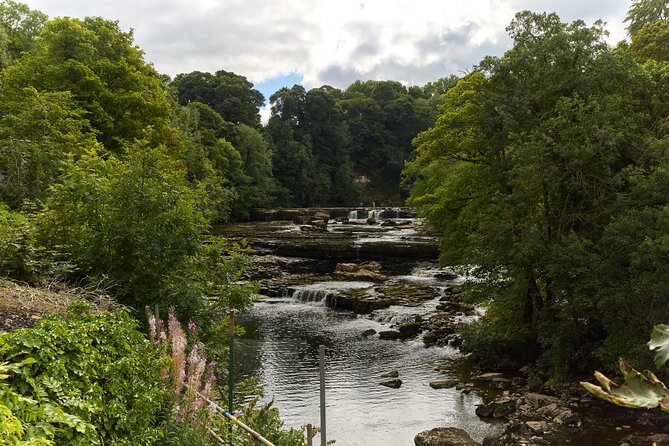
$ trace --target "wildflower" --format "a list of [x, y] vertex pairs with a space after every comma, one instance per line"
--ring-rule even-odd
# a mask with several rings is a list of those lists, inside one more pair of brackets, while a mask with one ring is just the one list
[[188, 325], [188, 329], [191, 330], [195, 330], [197, 326], [196, 325], [194, 322], [190, 321]]

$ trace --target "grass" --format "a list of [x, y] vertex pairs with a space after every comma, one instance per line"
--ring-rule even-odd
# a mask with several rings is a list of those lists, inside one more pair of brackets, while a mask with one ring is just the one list
[[89, 291], [81, 289], [66, 288], [59, 286], [52, 286], [45, 288], [32, 287], [0, 278], [0, 331], [9, 331], [20, 328], [30, 327], [44, 314], [65, 314], [68, 306], [74, 301], [84, 299], [93, 302], [94, 311], [101, 311], [114, 309], [116, 305], [107, 295], [99, 291]]

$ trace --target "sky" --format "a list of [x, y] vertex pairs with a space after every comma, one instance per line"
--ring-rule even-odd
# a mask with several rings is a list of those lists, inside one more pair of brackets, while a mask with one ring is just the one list
[[557, 12], [564, 22], [581, 19], [589, 24], [598, 19], [604, 20], [610, 33], [609, 42], [614, 44], [625, 38], [623, 19], [630, 4], [628, 0], [330, 0], [19, 0], [53, 18], [60, 16], [78, 17], [97, 16], [117, 20], [123, 30], [133, 29], [136, 43], [145, 53], [145, 58], [160, 72], [172, 76], [197, 70], [211, 72], [222, 69], [246, 76], [267, 98], [279, 88], [300, 83], [308, 89], [327, 84], [339, 88], [345, 88], [356, 80], [396, 80], [408, 85], [421, 85], [449, 75], [466, 73], [486, 55], [500, 56], [512, 45], [505, 29], [517, 11]]

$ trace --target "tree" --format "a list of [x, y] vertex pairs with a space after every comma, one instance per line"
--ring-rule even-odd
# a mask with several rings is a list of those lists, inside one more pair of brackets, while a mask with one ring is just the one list
[[195, 71], [190, 73], [177, 75], [173, 82], [180, 105], [186, 105], [192, 102], [200, 102], [209, 106], [219, 114], [228, 122], [238, 124], [245, 124], [256, 129], [260, 129], [260, 119], [259, 110], [264, 104], [264, 97], [245, 77], [231, 72], [220, 70], [214, 74]]
[[619, 192], [624, 186], [630, 168], [649, 156], [643, 138], [649, 124], [644, 97], [652, 88], [645, 73], [626, 52], [609, 50], [603, 40], [604, 32], [599, 22], [589, 28], [582, 22], [562, 23], [557, 15], [520, 12], [508, 28], [515, 45], [501, 58], [486, 58], [474, 73], [462, 79], [446, 93], [442, 113], [434, 127], [416, 137], [417, 157], [406, 169], [415, 178], [411, 201], [441, 234], [442, 262], [453, 265], [477, 265], [472, 272], [481, 280], [472, 285], [474, 294], [493, 301], [488, 330], [504, 330], [511, 325], [526, 338], [514, 340], [541, 346], [543, 363], [559, 376], [587, 363], [594, 344], [602, 341], [601, 319], [596, 320], [597, 292], [589, 267], [600, 258], [595, 248], [614, 213]]
[[166, 142], [171, 108], [164, 85], [153, 67], [144, 61], [142, 52], [134, 45], [132, 32], [124, 32], [120, 30], [117, 22], [96, 18], [77, 19], [59, 18], [47, 23], [43, 31], [34, 43], [34, 47], [2, 73], [3, 94], [13, 94], [31, 85], [39, 92], [70, 92], [78, 107], [86, 112], [86, 117], [95, 131], [98, 139], [106, 149], [118, 155], [123, 152], [122, 148], [144, 137], [157, 138], [156, 143]]
[[0, 104], [0, 173], [3, 179], [0, 185], [0, 197], [7, 203], [16, 208], [26, 199], [39, 200], [47, 197], [51, 186], [55, 183], [66, 168], [68, 158], [76, 159], [85, 153], [93, 153], [99, 150], [94, 134], [88, 122], [84, 117], [84, 111], [79, 108], [69, 92], [40, 92], [30, 86], [22, 91], [0, 94], [3, 100]]
[[12, 0], [4, 0], [0, 5], [0, 68], [4, 68], [12, 64], [14, 60], [18, 59], [22, 52], [30, 50], [34, 44], [35, 40], [43, 28], [47, 20], [46, 14], [35, 10], [31, 10], [26, 4], [16, 2]]
[[85, 156], [69, 168], [61, 183], [56, 185], [37, 221], [38, 239], [42, 245], [60, 252], [61, 259], [77, 265], [79, 278], [106, 278], [111, 285], [111, 289], [121, 302], [139, 309], [157, 302], [173, 304], [185, 312], [201, 305], [202, 296], [193, 285], [193, 260], [202, 248], [201, 236], [207, 225], [201, 207], [203, 191], [191, 189], [184, 175], [184, 169], [167, 154], [164, 147], [154, 148], [139, 140], [128, 152], [124, 161], [111, 158], [107, 160], [94, 156]]
[[630, 36], [634, 38], [639, 31], [646, 25], [658, 21], [669, 19], [669, 3], [665, 0], [635, 0], [626, 15], [625, 22], [629, 22], [627, 29]]

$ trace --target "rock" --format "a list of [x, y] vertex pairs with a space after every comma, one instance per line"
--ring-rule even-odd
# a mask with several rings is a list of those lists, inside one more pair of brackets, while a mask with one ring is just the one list
[[376, 330], [372, 329], [368, 329], [364, 331], [360, 334], [364, 337], [368, 337], [373, 335], [377, 333]]
[[527, 421], [526, 424], [530, 430], [531, 430], [536, 433], [544, 433], [548, 431], [548, 424], [544, 421]]
[[535, 413], [540, 416], [546, 418], [551, 418], [554, 416], [558, 409], [558, 407], [557, 403], [552, 403], [537, 409]]
[[647, 436], [647, 441], [649, 441], [651, 445], [658, 446], [665, 446], [669, 445], [669, 435], [667, 434], [655, 434], [648, 437]]
[[301, 231], [310, 232], [322, 232], [323, 230], [323, 228], [319, 226], [313, 225], [301, 225], [300, 228]]
[[380, 383], [380, 385], [395, 389], [399, 389], [402, 384], [402, 381], [398, 379], [392, 379], [394, 380], [385, 381]]
[[553, 422], [554, 422], [558, 424], [567, 424], [567, 420], [572, 419], [571, 417], [574, 415], [572, 411], [568, 409], [562, 409], [557, 411], [557, 414], [554, 415]]
[[384, 220], [381, 224], [382, 227], [392, 227], [397, 226], [397, 223], [395, 221], [391, 220]]
[[317, 227], [322, 230], [326, 230], [327, 229], [328, 219], [316, 219], [308, 222], [311, 225]]
[[515, 409], [515, 402], [507, 398], [503, 401], [497, 401], [494, 403], [495, 409], [493, 413], [493, 418], [504, 418], [514, 413]]
[[399, 325], [399, 331], [403, 339], [414, 337], [418, 335], [422, 329], [421, 323], [417, 322], [407, 322]]
[[423, 337], [423, 343], [427, 346], [435, 345], [440, 338], [439, 334], [433, 331], [428, 331]]
[[464, 430], [457, 428], [436, 428], [431, 430], [422, 432], [417, 435], [414, 440], [415, 446], [479, 446]]
[[533, 407], [538, 408], [551, 404], [555, 404], [557, 406], [559, 399], [555, 397], [543, 394], [535, 393], [528, 393], [524, 395], [525, 401]]
[[342, 278], [375, 282], [384, 282], [388, 279], [386, 276], [379, 273], [381, 268], [379, 262], [368, 262], [373, 265], [366, 264], [358, 265], [354, 263], [340, 263], [336, 265], [335, 271], [335, 275]]
[[428, 384], [434, 389], [440, 389], [451, 388], [455, 387], [458, 383], [458, 379], [448, 379], [444, 380], [440, 380], [431, 382]]
[[371, 261], [367, 262], [363, 262], [363, 263], [359, 265], [359, 269], [368, 271], [376, 273], [380, 273], [381, 269], [382, 268], [380, 263], [376, 261]]
[[393, 371], [386, 372], [382, 374], [381, 373], [381, 377], [393, 378], [397, 378], [399, 376], [399, 372], [395, 370]]
[[401, 338], [402, 335], [401, 335], [400, 331], [394, 330], [385, 330], [387, 331], [382, 331], [378, 333], [380, 338], [390, 340], [397, 339]]
[[492, 382], [499, 383], [511, 383], [511, 380], [506, 378], [498, 377], [496, 377], [492, 379]]
[[372, 218], [368, 218], [366, 221], [367, 224], [370, 225], [375, 225], [376, 223], [376, 219]]
[[487, 404], [481, 404], [476, 407], [475, 412], [476, 415], [481, 418], [488, 418], [492, 417], [495, 410], [495, 408], [493, 404], [485, 405]]
[[657, 424], [656, 423], [652, 416], [648, 413], [644, 413], [638, 418], [637, 423], [638, 424], [642, 426], [653, 427]]
[[339, 263], [336, 265], [335, 272], [338, 273], [353, 273], [358, 272], [360, 268], [357, 264], [353, 263]]
[[491, 373], [486, 373], [472, 377], [473, 382], [474, 381], [493, 381], [494, 378], [503, 378], [503, 376], [501, 373], [493, 372]]

